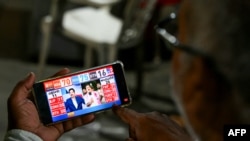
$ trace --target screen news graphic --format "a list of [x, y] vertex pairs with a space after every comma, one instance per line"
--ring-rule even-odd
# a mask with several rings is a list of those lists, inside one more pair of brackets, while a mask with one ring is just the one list
[[238, 125], [224, 125], [224, 141], [250, 141], [250, 125], [242, 124]]
[[131, 99], [126, 85], [123, 67], [123, 64], [120, 62], [114, 62], [114, 63], [97, 67], [90, 69], [70, 74], [60, 77], [53, 78], [35, 83], [33, 87], [33, 92], [40, 117], [43, 123], [47, 125], [48, 124], [56, 123], [62, 121], [69, 120], [70, 118], [101, 111], [106, 110], [111, 108], [114, 104], [124, 106], [131, 104]]

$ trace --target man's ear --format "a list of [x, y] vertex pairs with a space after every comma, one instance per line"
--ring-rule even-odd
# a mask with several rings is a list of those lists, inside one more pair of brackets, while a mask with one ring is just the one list
[[199, 57], [192, 57], [180, 50], [178, 50], [173, 53], [172, 65], [174, 80], [174, 88], [177, 93], [179, 99], [183, 106], [183, 107], [190, 118], [194, 119], [200, 116], [199, 114], [203, 114], [203, 112], [207, 114], [207, 116], [211, 114], [212, 110], [216, 108], [218, 100], [218, 96], [224, 93], [220, 89], [221, 85], [217, 83], [216, 73], [215, 75], [212, 69], [208, 67], [203, 58]]
[[229, 118], [228, 113], [225, 109], [224, 105], [228, 102], [228, 97], [225, 86], [220, 79], [214, 70], [203, 58], [199, 57], [187, 57], [188, 59], [184, 58], [185, 54], [181, 51], [175, 51], [173, 55], [172, 64], [173, 73], [174, 81], [174, 88], [177, 93], [181, 103], [189, 122], [192, 126], [196, 133], [197, 133], [203, 137], [210, 138], [220, 138], [220, 135], [217, 135], [213, 132], [222, 131], [222, 124], [225, 118]]
[[180, 51], [175, 51], [174, 55], [173, 56], [172, 64], [173, 72], [177, 74], [176, 78], [178, 85], [181, 85], [181, 89], [182, 96], [181, 94], [182, 100], [183, 102], [188, 101], [194, 101], [196, 100], [201, 101], [205, 100], [206, 101], [217, 99], [217, 94], [221, 94], [222, 89], [222, 85], [218, 83], [218, 79], [217, 75], [210, 66], [205, 62], [207, 61], [200, 57], [193, 57], [187, 61], [187, 60], [182, 57], [183, 53]]

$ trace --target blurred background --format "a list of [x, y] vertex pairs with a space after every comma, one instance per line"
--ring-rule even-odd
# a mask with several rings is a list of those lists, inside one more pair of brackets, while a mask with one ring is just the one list
[[[178, 115], [175, 105], [171, 97], [169, 89], [169, 70], [171, 53], [155, 33], [154, 26], [160, 21], [167, 17], [170, 12], [175, 11], [181, 0], [73, 0], [45, 0], [41, 1], [35, 0], [0, 0], [0, 63], [1, 67], [0, 72], [0, 94], [1, 98], [0, 121], [0, 137], [3, 138], [7, 127], [7, 112], [6, 101], [17, 81], [25, 77], [28, 72], [32, 71], [36, 73], [39, 79], [45, 78], [56, 72], [60, 68], [68, 67], [73, 71], [95, 66], [114, 61], [118, 59], [124, 63], [125, 67], [127, 81], [133, 100], [133, 104], [129, 107], [141, 112], [158, 111], [171, 115]], [[111, 111], [108, 111], [97, 115], [97, 119], [89, 125], [72, 130], [61, 137], [59, 141], [84, 140], [96, 140], [100, 141], [123, 140], [128, 136], [127, 130], [127, 126], [120, 121]]]

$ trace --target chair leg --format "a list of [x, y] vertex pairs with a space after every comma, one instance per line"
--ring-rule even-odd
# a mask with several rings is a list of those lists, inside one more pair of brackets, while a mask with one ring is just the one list
[[42, 21], [41, 29], [42, 33], [42, 40], [40, 48], [39, 59], [38, 69], [37, 78], [40, 79], [41, 79], [42, 75], [43, 75], [46, 63], [47, 58], [48, 56], [48, 52], [51, 40], [52, 21], [52, 20], [48, 18], [50, 17], [45, 17]]
[[[117, 56], [117, 49], [115, 45], [107, 45], [101, 44], [103, 45], [99, 45], [96, 47], [98, 55], [97, 54], [98, 64], [96, 65], [102, 65], [108, 63], [110, 63], [116, 60]], [[88, 44], [86, 49], [84, 58], [85, 62], [85, 67], [92, 67], [91, 65], [91, 61], [93, 57], [92, 58], [93, 53], [92, 55], [92, 49], [90, 45], [89, 46]]]
[[107, 60], [109, 63], [115, 61], [117, 58], [117, 46], [115, 45], [109, 45], [109, 47], [108, 45], [109, 50], [108, 54], [109, 52], [108, 56], [109, 55]]
[[144, 44], [142, 40], [138, 45], [136, 51], [136, 91], [134, 97], [133, 95], [134, 100], [139, 100], [141, 97], [143, 93], [144, 76], [143, 61], [143, 48]]
[[90, 45], [86, 45], [86, 49], [84, 53], [84, 58], [83, 56], [84, 62], [83, 60], [84, 64], [84, 68], [88, 68], [92, 67], [92, 54], [93, 56], [92, 50], [93, 50], [91, 46]]
[[106, 54], [107, 50], [106, 49], [106, 45], [102, 44], [103, 45], [99, 45], [97, 48], [98, 56], [97, 55], [98, 59], [98, 65], [102, 65], [105, 64], [107, 59], [106, 58]]

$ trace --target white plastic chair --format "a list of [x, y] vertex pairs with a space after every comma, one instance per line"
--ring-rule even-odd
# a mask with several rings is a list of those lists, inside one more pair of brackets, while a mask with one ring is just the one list
[[110, 14], [109, 7], [94, 8], [92, 7], [85, 7], [83, 8], [78, 8], [65, 12], [63, 19], [62, 25], [63, 29], [63, 33], [67, 36], [72, 38], [86, 45], [86, 50], [84, 59], [85, 61], [85, 67], [90, 67], [91, 63], [92, 49], [98, 50], [98, 63], [99, 65], [110, 62], [114, 61], [116, 57], [116, 44], [119, 38], [122, 28], [122, 20], [117, 18]]
[[[92, 66], [91, 58], [93, 49], [97, 50], [98, 56], [98, 63], [99, 65], [110, 62], [116, 60], [117, 56], [117, 50], [120, 46], [125, 47], [134, 45], [139, 42], [144, 29], [149, 19], [149, 15], [153, 8], [156, 0], [128, 0], [124, 13], [124, 19], [120, 19], [111, 14], [110, 10], [112, 6], [118, 0], [71, 0], [74, 2], [82, 2], [93, 5], [91, 6], [86, 6], [66, 11], [64, 11], [62, 21], [62, 33], [66, 36], [72, 39], [85, 45], [84, 59], [84, 69]], [[42, 75], [45, 67], [52, 33], [54, 26], [59, 14], [58, 11], [58, 4], [59, 0], [53, 0], [52, 3], [51, 10], [49, 15], [43, 18], [42, 23], [42, 30], [43, 38], [40, 55], [39, 61], [38, 74], [40, 76]], [[147, 2], [146, 7], [140, 7], [141, 2]]]
[[[91, 67], [91, 61], [92, 49], [97, 49], [99, 54], [98, 58], [98, 63], [101, 64], [112, 61], [116, 57], [115, 50], [115, 43], [119, 36], [122, 26], [122, 21], [119, 19], [111, 15], [109, 11], [111, 6], [119, 0], [73, 0], [69, 2], [81, 4], [85, 5], [79, 8], [66, 11], [63, 11], [62, 24], [62, 31], [64, 35], [68, 37], [85, 45], [86, 47], [84, 58], [83, 57], [85, 68]], [[38, 76], [41, 77], [44, 71], [49, 50], [50, 46], [53, 29], [58, 19], [59, 15], [59, 0], [53, 0], [51, 4], [51, 8], [49, 14], [42, 19], [41, 24], [42, 40], [40, 50], [39, 62], [38, 67]], [[106, 57], [105, 52], [111, 52], [109, 56], [108, 61], [104, 59], [105, 55]], [[106, 48], [111, 51], [103, 51], [105, 47]], [[90, 5], [92, 6], [86, 6], [86, 4]], [[99, 25], [94, 23], [99, 23]]]

